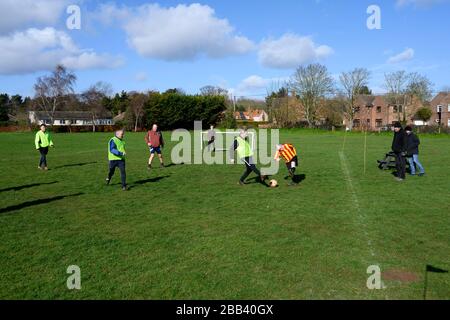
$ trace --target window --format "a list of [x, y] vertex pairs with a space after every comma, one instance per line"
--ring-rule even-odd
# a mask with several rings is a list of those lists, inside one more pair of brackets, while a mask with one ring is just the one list
[[360, 120], [358, 119], [354, 119], [353, 124], [353, 126], [357, 128], [360, 127]]
[[401, 113], [403, 112], [403, 107], [401, 104], [398, 108], [398, 112]]
[[360, 107], [355, 107], [354, 110], [355, 114], [356, 113], [360, 112]]
[[450, 112], [450, 104], [448, 104], [448, 112]]
[[394, 113], [398, 113], [398, 107], [397, 106], [393, 106], [393, 111]]
[[382, 119], [376, 119], [376, 127], [379, 128], [383, 126], [383, 124]]
[[383, 112], [382, 111], [382, 107], [380, 106], [379, 106], [376, 108], [376, 112], [379, 113]]
[[444, 108], [440, 105], [437, 106], [437, 111], [438, 113], [442, 113], [443, 109]]
[[448, 120], [448, 127], [450, 127], [450, 117]]

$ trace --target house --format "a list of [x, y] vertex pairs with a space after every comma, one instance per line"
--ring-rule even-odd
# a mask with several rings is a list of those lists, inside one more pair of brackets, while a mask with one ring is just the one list
[[[433, 125], [434, 124], [438, 125], [439, 123], [443, 126], [450, 127], [450, 92], [441, 92], [431, 101], [432, 117], [430, 121]], [[439, 114], [441, 115], [439, 118]]]
[[114, 123], [112, 115], [110, 112], [103, 112], [94, 118], [92, 112], [78, 111], [58, 111], [54, 113], [53, 118], [53, 124], [50, 117], [47, 112], [37, 111], [29, 111], [28, 116], [30, 123], [38, 125], [42, 123], [47, 125], [60, 126], [92, 126], [94, 123], [96, 126], [109, 125], [113, 125]]
[[[414, 97], [410, 103], [406, 106], [402, 105], [397, 105], [390, 103], [388, 97], [380, 95], [376, 96], [364, 95], [360, 95], [357, 99], [353, 123], [353, 128], [357, 129], [380, 130], [385, 130], [391, 127], [395, 122], [404, 120], [404, 117], [408, 125], [424, 125], [418, 122], [420, 121], [414, 118], [418, 110], [423, 106], [419, 99]], [[348, 120], [344, 124], [348, 125]]]
[[235, 112], [234, 115], [236, 120], [239, 121], [260, 122], [265, 122], [269, 121], [269, 117], [266, 111], [257, 109], [255, 110], [251, 110], [247, 112]]

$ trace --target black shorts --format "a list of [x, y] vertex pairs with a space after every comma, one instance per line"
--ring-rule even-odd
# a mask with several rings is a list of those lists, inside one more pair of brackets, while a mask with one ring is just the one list
[[298, 166], [298, 158], [296, 155], [292, 160], [286, 163], [287, 169], [290, 170], [294, 168], [297, 168]]

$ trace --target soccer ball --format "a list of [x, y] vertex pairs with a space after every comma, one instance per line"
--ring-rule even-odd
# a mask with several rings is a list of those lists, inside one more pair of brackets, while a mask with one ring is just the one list
[[271, 188], [276, 188], [278, 186], [278, 182], [275, 180], [270, 180], [269, 185]]

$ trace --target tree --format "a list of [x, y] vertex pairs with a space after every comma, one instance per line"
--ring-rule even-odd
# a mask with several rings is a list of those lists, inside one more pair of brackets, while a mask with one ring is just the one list
[[46, 112], [51, 121], [52, 126], [53, 125], [55, 112], [58, 111], [62, 104], [66, 95], [74, 92], [73, 87], [77, 79], [74, 73], [70, 72], [63, 65], [57, 65], [54, 71], [49, 76], [39, 77], [34, 87], [36, 99], [37, 100], [39, 109]]
[[139, 123], [141, 123], [142, 118], [144, 115], [144, 107], [148, 100], [148, 95], [143, 93], [133, 92], [131, 93], [130, 94], [130, 100], [129, 107], [130, 105], [130, 110], [132, 113], [134, 121], [134, 131], [137, 132]]
[[415, 72], [409, 74], [409, 81], [407, 86], [406, 91], [410, 98], [416, 97], [423, 103], [430, 100], [432, 97], [432, 93], [433, 83], [425, 76]]
[[96, 123], [99, 117], [104, 113], [105, 113], [106, 109], [104, 105], [104, 98], [109, 96], [112, 90], [110, 84], [103, 82], [98, 82], [81, 94], [81, 98], [82, 102], [87, 110], [91, 113], [92, 123], [92, 131], [95, 132], [96, 130]]
[[431, 119], [432, 115], [433, 114], [431, 109], [424, 107], [420, 109], [419, 109], [416, 114], [417, 118], [421, 120], [426, 123], [427, 122]]
[[358, 94], [363, 95], [372, 95], [373, 93], [371, 89], [366, 85], [365, 85], [363, 86], [362, 86], [358, 92]]
[[345, 99], [346, 101], [344, 111], [344, 115], [348, 122], [350, 130], [353, 128], [353, 121], [356, 113], [356, 109], [357, 99], [359, 95], [364, 94], [361, 92], [370, 92], [367, 85], [370, 77], [370, 73], [367, 69], [363, 68], [355, 68], [354, 70], [347, 72], [343, 72], [340, 76], [340, 81]]
[[385, 87], [388, 91], [387, 96], [388, 102], [398, 108], [402, 106], [402, 112], [398, 112], [398, 120], [406, 124], [408, 118], [414, 116], [415, 111], [412, 107], [415, 99], [418, 99], [421, 104], [424, 104], [427, 100], [431, 98], [433, 85], [427, 77], [416, 73], [408, 73], [404, 70], [385, 74]]
[[208, 85], [203, 87], [200, 90], [200, 94], [204, 96], [228, 96], [228, 94], [229, 94], [227, 90], [217, 86], [215, 86]]
[[318, 64], [311, 64], [305, 67], [302, 66], [297, 69], [291, 81], [291, 88], [296, 93], [304, 108], [305, 113], [305, 117], [308, 123], [309, 127], [312, 127], [315, 123], [317, 119], [317, 112], [320, 101], [333, 92], [334, 82], [327, 69], [324, 65]]
[[5, 122], [9, 121], [9, 113], [10, 103], [10, 99], [8, 94], [0, 94], [0, 121]]

